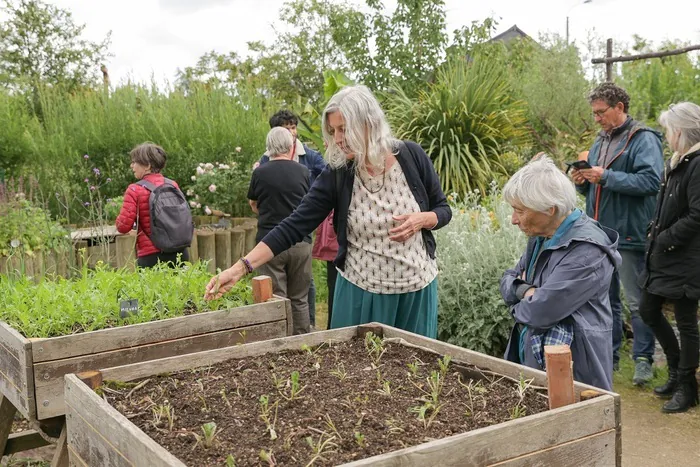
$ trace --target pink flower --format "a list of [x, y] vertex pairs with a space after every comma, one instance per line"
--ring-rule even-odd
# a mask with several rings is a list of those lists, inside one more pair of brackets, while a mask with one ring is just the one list
[[211, 209], [207, 206], [205, 206], [205, 211], [206, 215], [211, 215], [212, 213]]
[[208, 187], [208, 190], [213, 193], [216, 191], [216, 185], [212, 184]]
[[95, 191], [97, 189], [96, 186], [94, 186], [94, 185], [90, 187], [90, 191]]
[[86, 154], [82, 157], [86, 160], [89, 159], [89, 155], [87, 154]]

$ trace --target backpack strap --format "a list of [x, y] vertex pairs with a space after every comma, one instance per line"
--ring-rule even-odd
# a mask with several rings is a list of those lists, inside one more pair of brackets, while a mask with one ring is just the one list
[[136, 184], [145, 188], [151, 192], [153, 192], [157, 187], [152, 183], [146, 180], [141, 180], [136, 183]]

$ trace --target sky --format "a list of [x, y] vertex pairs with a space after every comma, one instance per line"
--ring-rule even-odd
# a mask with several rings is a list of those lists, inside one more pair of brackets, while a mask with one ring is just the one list
[[[112, 82], [117, 83], [130, 78], [137, 81], [174, 81], [177, 69], [194, 64], [201, 55], [211, 50], [223, 53], [234, 51], [246, 56], [248, 41], [261, 40], [271, 42], [275, 36], [273, 26], [279, 23], [279, 11], [285, 0], [122, 0], [116, 1], [96, 0], [46, 0], [72, 12], [76, 22], [86, 24], [85, 37], [99, 41], [112, 31], [111, 57], [107, 63]], [[564, 37], [567, 14], [570, 20], [570, 37], [583, 47], [591, 33], [603, 39], [610, 37], [616, 42], [630, 42], [633, 34], [638, 34], [657, 43], [667, 39], [678, 39], [696, 44], [700, 43], [700, 23], [697, 18], [700, 11], [697, 0], [593, 0], [585, 5], [583, 0], [445, 0], [448, 32], [490, 16], [497, 17], [499, 24], [496, 34], [516, 25], [535, 39], [541, 33], [557, 33]], [[393, 10], [396, 0], [385, 0], [386, 9]]]

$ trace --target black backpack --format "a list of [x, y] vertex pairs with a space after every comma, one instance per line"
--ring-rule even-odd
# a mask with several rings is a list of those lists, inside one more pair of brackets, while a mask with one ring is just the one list
[[149, 181], [143, 180], [136, 183], [150, 191], [149, 201], [151, 230], [150, 239], [156, 248], [167, 253], [180, 252], [191, 245], [194, 231], [194, 224], [189, 206], [183, 193], [174, 184], [171, 180], [165, 178], [164, 183], [157, 187]]

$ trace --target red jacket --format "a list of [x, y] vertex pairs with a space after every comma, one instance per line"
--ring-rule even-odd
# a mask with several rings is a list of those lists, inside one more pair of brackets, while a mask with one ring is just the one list
[[[125, 192], [123, 205], [116, 220], [116, 226], [118, 231], [123, 234], [130, 233], [135, 222], [138, 222], [137, 229], [137, 256], [141, 257], [161, 252], [153, 244], [150, 239], [151, 230], [149, 201], [150, 193], [146, 188], [136, 184], [130, 184]], [[158, 173], [145, 175], [143, 179], [152, 183], [156, 186], [161, 186], [164, 182], [164, 176]], [[175, 186], [179, 188], [177, 183], [173, 182]]]

